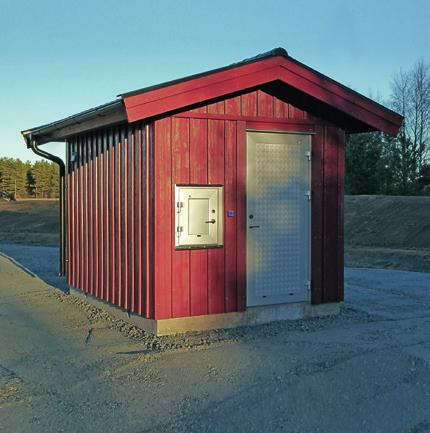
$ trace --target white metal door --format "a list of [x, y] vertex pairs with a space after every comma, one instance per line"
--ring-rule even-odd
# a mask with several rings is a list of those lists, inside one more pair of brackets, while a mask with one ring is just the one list
[[303, 301], [309, 299], [310, 263], [310, 170], [311, 136], [306, 134], [259, 132], [247, 132], [247, 305], [251, 306]]

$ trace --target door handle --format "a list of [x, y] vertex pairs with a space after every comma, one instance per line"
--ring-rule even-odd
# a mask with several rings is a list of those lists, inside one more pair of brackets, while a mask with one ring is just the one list
[[251, 229], [254, 228], [260, 228], [260, 226], [258, 225], [252, 225], [248, 227]]
[[215, 224], [216, 222], [216, 220], [214, 219], [209, 220], [211, 221], [205, 221], [205, 223], [210, 224]]

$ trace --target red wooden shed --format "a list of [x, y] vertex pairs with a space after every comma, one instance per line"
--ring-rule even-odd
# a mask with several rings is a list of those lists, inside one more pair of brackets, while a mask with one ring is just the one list
[[39, 145], [52, 141], [64, 141], [67, 149], [64, 198], [65, 216], [62, 262], [70, 287], [126, 312], [131, 320], [158, 334], [231, 326], [336, 312], [343, 295], [343, 203], [345, 134], [377, 130], [396, 136], [402, 121], [401, 116], [295, 60], [282, 47], [229, 66], [123, 94], [115, 101], [50, 124], [22, 131], [28, 146], [38, 153], [52, 159]]

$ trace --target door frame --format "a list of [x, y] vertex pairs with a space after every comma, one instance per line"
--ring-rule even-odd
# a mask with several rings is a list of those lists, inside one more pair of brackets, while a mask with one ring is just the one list
[[[244, 240], [242, 252], [245, 272], [243, 278], [243, 309], [252, 308], [255, 306], [248, 306], [248, 298], [247, 275], [248, 271], [247, 244], [247, 227], [248, 223], [247, 204], [247, 183], [248, 163], [247, 159], [248, 149], [248, 132], [271, 133], [275, 133], [293, 135], [308, 135], [310, 138], [310, 156], [308, 172], [308, 183], [311, 196], [309, 201], [308, 220], [308, 280], [309, 282], [308, 291], [304, 302], [311, 303], [312, 297], [312, 160], [314, 137], [316, 134], [314, 124], [308, 123], [305, 124], [301, 122], [296, 123], [293, 122], [284, 124], [268, 122], [243, 122], [243, 139], [241, 140], [243, 147], [242, 152], [243, 174], [244, 202], [243, 204], [244, 216], [243, 220]], [[281, 304], [266, 304], [260, 305], [283, 305]]]

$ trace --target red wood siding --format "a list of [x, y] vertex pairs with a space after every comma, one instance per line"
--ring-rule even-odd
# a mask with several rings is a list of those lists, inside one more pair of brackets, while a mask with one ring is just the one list
[[[313, 191], [312, 218], [312, 303], [328, 302], [342, 299], [342, 285], [341, 238], [342, 212], [340, 195], [344, 192], [338, 187], [343, 178], [341, 129], [326, 126], [321, 122], [314, 124], [306, 112], [260, 90], [205, 105], [155, 122], [155, 136], [154, 189], [155, 209], [154, 242], [155, 246], [154, 263], [155, 319], [238, 311], [243, 310], [246, 304], [246, 226], [246, 127], [268, 129], [316, 131], [313, 141], [312, 185]], [[199, 250], [174, 250], [174, 217], [172, 213], [175, 183], [208, 184], [224, 184], [225, 210], [235, 210], [235, 218], [224, 217], [224, 247], [219, 249]]]
[[236, 172], [237, 176], [236, 181], [237, 215], [236, 229], [237, 231], [237, 293], [237, 311], [244, 311], [246, 307], [246, 224], [247, 220], [246, 211], [246, 122], [242, 121], [237, 121], [236, 131], [237, 145], [236, 155], [237, 157]]
[[340, 198], [339, 195], [339, 175], [342, 175], [339, 170], [339, 150], [343, 145], [340, 138], [340, 130], [335, 127], [325, 127], [323, 155], [324, 160], [323, 213], [323, 264], [324, 268], [323, 277], [323, 285], [322, 302], [337, 302], [341, 296], [339, 276], [339, 248], [341, 248], [339, 241], [340, 233], [344, 222], [340, 220], [339, 207]]
[[[225, 267], [231, 272], [225, 272], [225, 291], [224, 295], [225, 299], [225, 311], [230, 312], [237, 311], [237, 252], [237, 216], [233, 218], [226, 218], [225, 231], [225, 235], [226, 243], [224, 247], [225, 251], [224, 259], [225, 261]], [[237, 199], [237, 126], [235, 121], [225, 121], [225, 174], [224, 178], [225, 184], [225, 209], [235, 209], [237, 214], [238, 210]]]
[[[155, 315], [156, 319], [225, 312], [237, 310], [237, 245], [236, 241], [237, 229], [237, 217], [226, 218], [224, 235], [225, 239], [223, 248], [204, 250], [174, 250], [174, 223], [172, 215], [174, 183], [208, 183], [224, 185], [225, 203], [226, 209], [237, 211], [236, 159], [237, 139], [236, 121], [181, 118], [172, 117], [155, 122], [156, 151], [155, 156], [155, 221], [160, 221], [167, 217], [170, 225], [155, 224], [155, 292], [156, 296]], [[166, 226], [170, 227], [170, 231], [165, 230]], [[165, 277], [171, 272], [170, 278]], [[167, 175], [171, 169], [172, 175]], [[163, 212], [169, 213], [168, 217]]]
[[68, 156], [76, 159], [68, 164], [68, 180], [67, 201], [69, 205], [68, 214], [68, 284], [96, 297], [140, 315], [145, 315], [146, 309], [146, 216], [147, 212], [146, 187], [146, 135], [144, 125], [128, 125], [102, 130], [77, 137], [68, 141]]
[[237, 291], [236, 264], [236, 218], [229, 218], [225, 223], [225, 248], [202, 250], [175, 250], [173, 209], [174, 187], [175, 183], [208, 183], [225, 185], [226, 206], [236, 211], [236, 122], [226, 122], [222, 120], [193, 119], [177, 117], [172, 117], [155, 122], [155, 171], [154, 175], [155, 201], [155, 221], [166, 221], [166, 224], [154, 224], [155, 264], [155, 319], [235, 311]]
[[[242, 95], [234, 96], [218, 102], [203, 106], [181, 113], [175, 116], [189, 116], [190, 113], [197, 114], [202, 114], [201, 118], [210, 118], [214, 115], [223, 115], [223, 117], [244, 118], [263, 118], [268, 120], [275, 119], [295, 119], [302, 120], [307, 118], [307, 114], [302, 110], [284, 101], [261, 90], [242, 93]], [[204, 116], [208, 113], [210, 116]]]
[[324, 125], [317, 125], [312, 147], [312, 188], [311, 233], [312, 303], [343, 301], [343, 275], [344, 271], [343, 248], [343, 206], [344, 158], [345, 136], [343, 131], [336, 127]]
[[317, 304], [322, 302], [323, 280], [323, 259], [324, 255], [323, 246], [323, 214], [324, 204], [323, 200], [324, 174], [324, 162], [323, 158], [324, 140], [324, 126], [317, 125], [315, 129], [315, 135], [312, 141], [312, 152], [311, 175], [312, 188], [311, 221], [311, 274], [312, 288], [311, 297], [312, 303]]
[[[260, 90], [219, 101], [155, 121], [152, 127], [137, 124], [106, 129], [76, 137], [68, 143], [68, 155], [76, 158], [68, 167], [68, 282], [71, 286], [142, 316], [160, 319], [238, 311], [245, 310], [246, 303], [246, 128], [274, 130], [313, 131], [312, 191], [312, 302], [317, 303], [343, 300], [343, 208], [344, 134], [342, 130], [310, 116], [300, 109]], [[224, 184], [225, 210], [235, 210], [235, 217], [224, 218], [224, 248], [204, 250], [175, 250], [173, 202], [175, 183], [207, 184]]]
[[[207, 291], [208, 269], [208, 258], [207, 251], [203, 250], [193, 250], [189, 252], [190, 258], [190, 315], [199, 315], [206, 314], [208, 310], [208, 295]], [[206, 145], [201, 144], [206, 143], [207, 137], [207, 121], [203, 119], [190, 119], [189, 129], [190, 133], [189, 152], [190, 150], [190, 161], [194, 162], [189, 166], [190, 170], [190, 183], [197, 184], [206, 184], [208, 177], [207, 171], [208, 165], [208, 149]]]
[[338, 166], [338, 178], [337, 182], [338, 190], [337, 201], [338, 216], [337, 259], [338, 280], [337, 285], [334, 289], [336, 293], [336, 301], [344, 301], [344, 195], [345, 173], [345, 150], [346, 140], [345, 133], [342, 129], [338, 129], [338, 158], [337, 162]]

